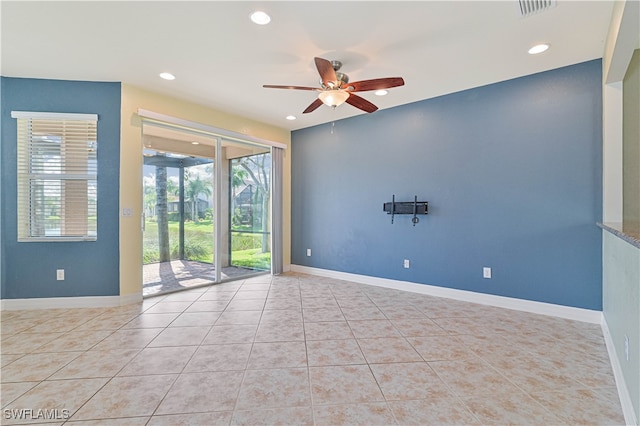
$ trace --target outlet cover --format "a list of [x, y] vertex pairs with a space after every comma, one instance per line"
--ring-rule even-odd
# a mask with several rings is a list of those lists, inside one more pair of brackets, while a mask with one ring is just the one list
[[65, 274], [64, 269], [57, 269], [56, 272], [56, 279], [60, 281], [65, 279]]
[[492, 272], [490, 267], [483, 267], [483, 278], [488, 279], [490, 279], [492, 276]]
[[624, 348], [626, 361], [629, 361], [629, 339], [627, 335], [625, 335], [624, 338]]
[[410, 260], [408, 259], [404, 259], [403, 263], [403, 267], [407, 269], [410, 268]]
[[311, 257], [312, 254], [310, 253], [312, 253], [310, 248], [309, 247], [306, 251], [306, 255], [307, 257]]

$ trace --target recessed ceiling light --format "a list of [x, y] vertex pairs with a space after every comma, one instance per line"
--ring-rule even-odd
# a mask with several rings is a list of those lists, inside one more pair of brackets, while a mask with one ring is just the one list
[[175, 78], [176, 77], [172, 74], [167, 72], [164, 72], [159, 74], [160, 77], [166, 80], [174, 80]]
[[192, 145], [199, 145], [199, 142], [195, 141], [191, 142]]
[[265, 25], [269, 23], [271, 19], [269, 15], [266, 13], [262, 11], [255, 11], [250, 15], [250, 19], [256, 24], [261, 25]]
[[550, 45], [548, 44], [539, 44], [532, 47], [528, 50], [528, 53], [532, 55], [538, 54], [544, 52], [549, 49]]
[[289, 115], [285, 117], [287, 118], [285, 119], [290, 120], [295, 120], [297, 117], [293, 115]]
[[388, 94], [388, 91], [386, 90], [378, 90], [373, 93], [378, 96], [383, 96]]

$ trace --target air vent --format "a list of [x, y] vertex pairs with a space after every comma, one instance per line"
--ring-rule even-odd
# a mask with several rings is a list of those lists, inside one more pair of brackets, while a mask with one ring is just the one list
[[518, 0], [518, 10], [521, 17], [525, 17], [533, 15], [544, 11], [552, 8], [556, 6], [556, 0]]

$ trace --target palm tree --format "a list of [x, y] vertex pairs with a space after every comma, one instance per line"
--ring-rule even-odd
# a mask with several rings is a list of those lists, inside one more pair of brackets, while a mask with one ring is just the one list
[[166, 189], [167, 187], [167, 195], [171, 194], [171, 195], [175, 196], [179, 195], [179, 187], [177, 182], [177, 178], [176, 176], [172, 176], [167, 178]]
[[191, 204], [191, 217], [194, 222], [198, 224], [198, 199], [199, 195], [203, 194], [207, 196], [212, 196], [212, 186], [211, 182], [200, 179], [201, 178], [197, 174], [195, 178], [190, 178], [188, 174], [186, 174], [185, 179], [188, 183], [185, 189], [185, 197]]
[[156, 210], [158, 230], [159, 252], [160, 262], [166, 262], [170, 261], [169, 235], [168, 226], [167, 197], [167, 170], [166, 166], [156, 166]]
[[233, 198], [235, 199], [236, 195], [237, 195], [236, 191], [240, 186], [244, 185], [244, 182], [247, 176], [247, 172], [244, 170], [237, 167], [233, 167], [232, 170], [231, 185], [233, 189]]
[[145, 178], [143, 183], [144, 191], [144, 197], [145, 215], [145, 219], [148, 211], [148, 216], [155, 216], [156, 196], [156, 188], [155, 181], [156, 179], [155, 174], [152, 174]]

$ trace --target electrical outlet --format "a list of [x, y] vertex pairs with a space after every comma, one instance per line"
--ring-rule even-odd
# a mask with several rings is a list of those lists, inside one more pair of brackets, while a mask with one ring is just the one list
[[629, 339], [627, 335], [625, 335], [624, 338], [624, 348], [626, 361], [629, 361]]
[[56, 272], [56, 279], [59, 281], [61, 281], [65, 279], [65, 273], [64, 269], [57, 269]]
[[492, 272], [490, 267], [483, 267], [483, 278], [488, 279], [492, 278]]
[[312, 254], [310, 253], [312, 253], [310, 248], [309, 247], [306, 251], [306, 255], [307, 257], [311, 257]]
[[408, 259], [404, 259], [403, 263], [403, 267], [407, 269], [410, 268], [410, 260]]

